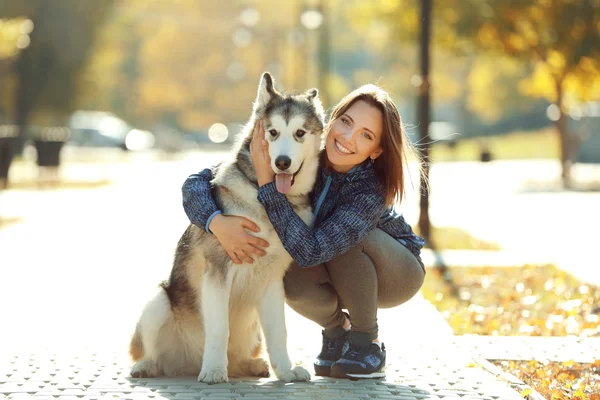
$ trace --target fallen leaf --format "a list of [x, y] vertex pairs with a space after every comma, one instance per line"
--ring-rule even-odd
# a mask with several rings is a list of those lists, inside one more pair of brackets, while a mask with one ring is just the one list
[[584, 392], [580, 389], [573, 393], [572, 399], [575, 400], [575, 399], [580, 400], [587, 400], [587, 398]]
[[533, 393], [532, 389], [530, 388], [526, 388], [521, 392], [521, 396], [524, 398], [526, 398]]

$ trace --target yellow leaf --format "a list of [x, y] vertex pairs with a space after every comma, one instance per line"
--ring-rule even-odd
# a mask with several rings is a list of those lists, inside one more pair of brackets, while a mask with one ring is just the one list
[[567, 367], [571, 367], [575, 365], [574, 359], [573, 361], [572, 359], [568, 361], [562, 363], [563, 366]]
[[546, 375], [546, 371], [545, 373], [544, 369], [537, 369], [536, 372], [536, 376], [541, 379], [545, 377]]
[[527, 388], [525, 389], [521, 392], [521, 396], [524, 398], [525, 398], [532, 394], [532, 390], [531, 388]]
[[573, 393], [572, 398], [572, 399], [587, 400], [587, 398], [584, 392], [580, 389]]
[[537, 367], [538, 366], [538, 362], [535, 360], [531, 360], [528, 362], [529, 366], [533, 367]]
[[567, 399], [565, 395], [562, 391], [558, 390], [553, 390], [551, 400], [563, 400]]

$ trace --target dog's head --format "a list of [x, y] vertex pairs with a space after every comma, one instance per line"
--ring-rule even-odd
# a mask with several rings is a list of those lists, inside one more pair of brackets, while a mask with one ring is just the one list
[[[314, 165], [317, 161], [324, 124], [324, 112], [319, 98], [317, 89], [311, 89], [303, 93], [295, 95], [284, 95], [275, 90], [273, 77], [266, 71], [261, 78], [254, 107], [255, 120], [264, 120], [265, 138], [269, 143], [269, 152], [271, 160], [271, 166], [276, 175], [276, 185], [279, 192], [289, 193], [300, 171], [307, 167], [304, 162], [309, 162]], [[314, 167], [310, 169], [314, 172]]]

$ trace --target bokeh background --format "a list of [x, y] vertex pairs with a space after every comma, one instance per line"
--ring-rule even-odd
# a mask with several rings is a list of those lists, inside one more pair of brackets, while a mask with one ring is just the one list
[[123, 331], [131, 328], [149, 290], [168, 275], [174, 245], [188, 223], [181, 206], [180, 186], [188, 175], [223, 160], [250, 113], [261, 72], [270, 71], [283, 91], [302, 91], [316, 86], [328, 111], [342, 96], [363, 83], [375, 83], [388, 90], [400, 110], [408, 134], [423, 160], [428, 187], [418, 174], [417, 157], [411, 159], [407, 198], [398, 206], [412, 226], [429, 241], [422, 255], [430, 271], [421, 295], [437, 307], [457, 334], [598, 336], [600, 265], [597, 251], [600, 212], [600, 0], [364, 0], [206, 0], [3, 0], [0, 4], [0, 272], [4, 288], [0, 295], [5, 332], [15, 345], [40, 341], [39, 326], [50, 329], [42, 342], [84, 343], [100, 335], [105, 343], [124, 338]]
[[[331, 108], [343, 95], [362, 83], [378, 83], [392, 94], [409, 126], [418, 126], [416, 107], [418, 90], [422, 85], [419, 57], [421, 19], [419, 1], [401, 0], [362, 1], [309, 0], [269, 1], [168, 1], [103, 0], [98, 2], [5, 0], [0, 8], [0, 65], [2, 98], [0, 114], [3, 123], [20, 126], [23, 136], [32, 138], [38, 129], [60, 125], [75, 129], [70, 140], [76, 145], [102, 139], [80, 133], [81, 126], [93, 125], [94, 116], [76, 112], [108, 112], [134, 128], [151, 131], [156, 137], [155, 148], [178, 149], [211, 140], [207, 132], [215, 122], [228, 126], [229, 139], [237, 132], [235, 125], [246, 121], [259, 76], [265, 69], [273, 73], [281, 87], [289, 91], [318, 87], [326, 108]], [[431, 47], [432, 139], [455, 143], [470, 138], [487, 138], [517, 132], [535, 133], [539, 147], [498, 150], [498, 157], [557, 157], [557, 141], [567, 147], [565, 159], [598, 162], [598, 144], [591, 150], [598, 127], [598, 0], [520, 0], [498, 1], [452, 0], [433, 5]], [[117, 131], [126, 129], [114, 121], [96, 135], [118, 136]], [[562, 122], [564, 141], [551, 134], [553, 122]], [[143, 145], [132, 139], [135, 148]], [[224, 139], [215, 134], [215, 142]]]

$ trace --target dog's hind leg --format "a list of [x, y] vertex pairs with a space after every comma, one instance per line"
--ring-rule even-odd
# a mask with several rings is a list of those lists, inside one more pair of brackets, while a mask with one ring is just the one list
[[271, 365], [278, 379], [288, 382], [293, 381], [306, 381], [310, 380], [310, 373], [305, 369], [299, 366], [292, 369], [292, 365], [287, 348], [287, 335], [285, 321], [284, 305], [285, 301], [284, 288], [282, 280], [275, 280], [269, 283], [260, 302], [259, 314], [266, 342]]
[[240, 376], [270, 377], [270, 372], [269, 363], [264, 358], [260, 357], [262, 350], [262, 342], [258, 342], [251, 357], [239, 363], [239, 365], [242, 372]]
[[264, 377], [268, 377], [270, 372], [269, 364], [263, 357], [263, 346], [262, 333], [257, 310], [251, 306], [241, 306], [236, 307], [232, 305], [230, 308], [230, 336], [228, 346], [228, 373], [230, 377], [249, 376]]
[[[161, 288], [154, 298], [148, 302], [143, 311], [134, 335], [130, 352], [137, 363], [131, 368], [131, 375], [134, 377], [154, 377], [163, 374], [158, 362], [159, 354], [159, 332], [168, 319], [172, 317], [169, 299], [165, 291]], [[141, 360], [136, 360], [135, 355], [143, 355]], [[144, 351], [139, 353], [140, 348]]]
[[230, 270], [224, 273], [226, 274], [220, 275], [215, 271], [210, 271], [204, 275], [202, 284], [201, 305], [204, 326], [205, 338], [204, 352], [202, 366], [198, 380], [208, 383], [221, 383], [228, 382], [228, 377], [227, 368], [228, 364], [227, 355], [227, 347], [229, 336], [229, 302], [234, 272]]

